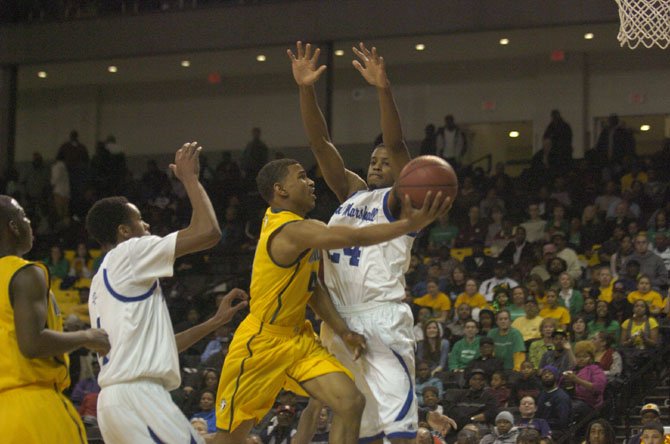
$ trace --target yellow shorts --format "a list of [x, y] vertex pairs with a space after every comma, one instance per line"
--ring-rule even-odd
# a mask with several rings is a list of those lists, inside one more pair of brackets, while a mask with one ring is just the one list
[[82, 444], [87, 442], [85, 430], [78, 413], [69, 400], [61, 393], [52, 388], [33, 386], [27, 386], [0, 393], [0, 431], [2, 431], [2, 442], [8, 444], [59, 444], [63, 443]]
[[282, 387], [303, 396], [308, 396], [299, 383], [327, 374], [341, 372], [353, 379], [352, 374], [332, 355], [319, 342], [310, 322], [306, 320], [303, 328], [280, 327], [261, 322], [249, 314], [236, 331], [225, 360], [218, 389], [216, 406], [217, 428], [232, 432], [244, 421], [252, 419], [259, 421], [272, 407], [276, 398]]

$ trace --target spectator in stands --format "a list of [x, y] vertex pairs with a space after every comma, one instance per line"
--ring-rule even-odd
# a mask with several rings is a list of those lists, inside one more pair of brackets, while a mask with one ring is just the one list
[[598, 284], [599, 284], [597, 288], [592, 288], [590, 295], [595, 298], [609, 303], [612, 299], [612, 292], [614, 281], [612, 276], [611, 271], [609, 266], [605, 265], [598, 268]]
[[483, 437], [479, 444], [514, 444], [517, 442], [517, 438], [519, 434], [519, 430], [514, 425], [514, 419], [512, 414], [507, 411], [502, 411], [495, 417], [495, 427], [493, 432]]
[[437, 154], [451, 164], [457, 167], [461, 160], [467, 150], [467, 139], [466, 135], [459, 126], [455, 124], [455, 118], [451, 115], [446, 115], [444, 119], [445, 124], [437, 130], [436, 140]]
[[81, 404], [85, 396], [89, 393], [100, 393], [100, 387], [98, 384], [97, 379], [100, 372], [100, 366], [96, 358], [91, 362], [91, 366], [93, 373], [90, 377], [79, 380], [74, 387], [70, 396], [70, 398], [75, 406], [77, 406]]
[[667, 214], [665, 210], [661, 208], [655, 214], [651, 219], [648, 227], [647, 234], [649, 241], [653, 241], [657, 233], [662, 233], [666, 235], [666, 237], [670, 236], [670, 226], [668, 225]]
[[637, 280], [637, 290], [630, 293], [627, 298], [628, 302], [632, 304], [639, 300], [645, 301], [651, 313], [655, 315], [660, 313], [664, 307], [663, 298], [659, 292], [652, 290], [652, 280], [648, 275], [640, 274]]
[[581, 251], [588, 252], [596, 245], [601, 244], [605, 239], [605, 228], [598, 216], [596, 206], [592, 205], [587, 205], [583, 210], [581, 219], [580, 238], [579, 246]]
[[[559, 257], [554, 257], [548, 261], [548, 265], [547, 270], [549, 274], [549, 278], [544, 282], [545, 288], [550, 288], [556, 290], [560, 289], [560, 284], [559, 279], [561, 274], [567, 271], [567, 265], [566, 261]], [[544, 299], [542, 303], [544, 307]]]
[[421, 361], [417, 364], [416, 371], [416, 375], [415, 391], [420, 407], [423, 407], [423, 389], [429, 386], [435, 387], [437, 391], [436, 395], [437, 399], [441, 399], [443, 392], [443, 383], [439, 378], [431, 374], [431, 367], [429, 361]]
[[545, 419], [554, 434], [557, 431], [566, 431], [570, 422], [572, 410], [572, 403], [568, 394], [558, 386], [559, 376], [559, 369], [553, 366], [547, 366], [542, 368], [541, 375], [543, 390], [540, 394], [537, 400], [538, 409], [536, 413], [536, 417]]
[[242, 154], [241, 165], [243, 171], [244, 171], [246, 180], [252, 182], [256, 177], [261, 168], [269, 161], [269, 150], [266, 144], [261, 139], [261, 129], [257, 127], [252, 129], [252, 139], [246, 146]]
[[558, 372], [563, 372], [573, 368], [576, 364], [576, 360], [566, 334], [564, 330], [555, 330], [552, 336], [554, 343], [554, 349], [546, 352], [540, 361], [539, 368], [543, 369], [548, 366], [556, 368]]
[[506, 262], [499, 260], [494, 263], [493, 271], [494, 275], [491, 278], [484, 280], [480, 286], [479, 291], [485, 297], [487, 301], [492, 301], [496, 287], [504, 286], [508, 289], [516, 287], [519, 285], [517, 282], [509, 277]]
[[160, 170], [156, 161], [152, 159], [147, 161], [146, 170], [143, 174], [141, 180], [143, 197], [147, 200], [152, 200], [159, 196], [163, 190], [167, 190], [172, 189], [167, 175], [164, 171]]
[[[545, 239], [549, 240], [552, 239], [555, 233], [563, 233], [565, 238], [565, 233], [567, 233], [569, 229], [569, 224], [566, 218], [565, 209], [564, 205], [560, 203], [555, 203], [552, 209], [552, 214], [547, 221], [545, 228]], [[557, 250], [560, 251], [560, 248]]]
[[482, 252], [488, 227], [486, 222], [480, 215], [480, 210], [478, 206], [474, 205], [468, 209], [468, 217], [464, 224], [460, 228], [459, 233], [454, 243], [454, 247], [459, 248], [463, 248], [471, 246], [474, 246], [475, 241], [482, 244]]
[[216, 418], [215, 403], [216, 397], [215, 392], [208, 390], [204, 390], [200, 392], [199, 403], [199, 411], [194, 414], [194, 418], [201, 418], [206, 420], [208, 427], [207, 431], [210, 433], [216, 433]]
[[621, 245], [622, 240], [626, 232], [624, 228], [620, 226], [615, 226], [611, 232], [610, 238], [603, 242], [602, 246], [598, 251], [598, 256], [601, 263], [605, 265], [611, 263], [612, 256], [618, 251]]
[[628, 260], [625, 264], [624, 271], [619, 276], [618, 282], [622, 283], [625, 291], [626, 295], [632, 291], [636, 291], [638, 286], [637, 281], [640, 274], [640, 265], [638, 261], [634, 260]]
[[[465, 285], [467, 280], [466, 271], [465, 267], [461, 263], [460, 265], [455, 266], [450, 275], [450, 283], [449, 281], [450, 293], [452, 298], [457, 297], [462, 293], [466, 291]], [[475, 281], [475, 293], [478, 288], [478, 286]], [[455, 303], [456, 307], [461, 304]]]
[[[479, 203], [480, 212], [480, 216], [485, 219], [489, 219], [498, 226], [494, 227], [486, 232], [490, 235], [492, 231], [497, 231], [502, 227], [501, 224], [505, 206], [504, 200], [498, 196], [495, 187], [492, 187], [487, 190], [486, 195]], [[498, 214], [494, 217], [493, 212]]]
[[645, 444], [662, 444], [667, 441], [664, 438], [664, 429], [663, 425], [659, 422], [646, 423], [642, 428], [641, 437], [641, 442]]
[[564, 272], [559, 275], [559, 287], [558, 292], [559, 300], [559, 304], [567, 308], [571, 317], [575, 316], [582, 311], [584, 300], [580, 291], [575, 288], [575, 282], [568, 272]]
[[605, 185], [605, 187], [602, 194], [596, 197], [595, 202], [596, 208], [599, 213], [603, 216], [605, 216], [611, 204], [619, 200], [619, 197], [617, 196], [618, 184], [613, 180], [608, 180]]
[[517, 329], [521, 334], [525, 343], [528, 344], [536, 339], [538, 339], [542, 336], [541, 329], [541, 325], [543, 321], [543, 317], [539, 316], [540, 311], [536, 300], [533, 296], [526, 297], [525, 308], [525, 315], [514, 320], [512, 324], [512, 327]]
[[584, 298], [584, 304], [582, 312], [577, 315], [583, 317], [587, 324], [596, 318], [596, 299], [588, 296]]
[[476, 358], [479, 354], [480, 342], [480, 337], [477, 335], [478, 331], [478, 326], [476, 321], [470, 319], [465, 322], [464, 331], [464, 337], [456, 342], [451, 349], [449, 356], [448, 365], [450, 371], [462, 373], [470, 362]]
[[544, 437], [551, 436], [551, 429], [546, 420], [536, 417], [537, 407], [534, 396], [523, 396], [519, 403], [519, 408], [520, 418], [516, 423], [517, 429], [525, 429], [529, 428], [537, 430], [543, 438]]
[[558, 110], [555, 109], [551, 111], [551, 120], [543, 135], [544, 139], [549, 138], [551, 141], [552, 150], [550, 158], [555, 160], [555, 165], [550, 162], [551, 168], [562, 168], [561, 171], [564, 171], [569, 168], [572, 162], [572, 131], [570, 125], [563, 119]]
[[538, 376], [532, 361], [526, 360], [521, 367], [521, 375], [512, 386], [510, 397], [510, 403], [513, 405], [521, 405], [523, 398], [528, 396], [536, 399], [542, 389], [542, 384], [541, 380]]
[[430, 385], [426, 385], [422, 390], [422, 401], [420, 404], [420, 408], [424, 408], [430, 412], [436, 412], [442, 415], [443, 411], [443, 407], [439, 403], [440, 398], [438, 393], [439, 391], [437, 387]]
[[434, 260], [428, 265], [427, 273], [426, 276], [412, 287], [412, 294], [417, 295], [424, 295], [427, 293], [427, 289], [428, 279], [437, 279], [439, 291], [444, 292], [448, 292], [448, 281], [447, 276], [443, 276], [440, 264], [438, 261]]
[[497, 400], [499, 409], [503, 409], [507, 407], [510, 397], [511, 391], [507, 384], [508, 383], [507, 378], [505, 372], [500, 370], [494, 372], [491, 377], [490, 382], [490, 386], [489, 390]]
[[496, 371], [503, 370], [504, 366], [503, 360], [494, 356], [495, 346], [493, 339], [486, 337], [481, 337], [479, 341], [479, 355], [468, 364], [465, 371], [466, 377], [468, 376], [473, 369], [479, 369], [483, 370], [487, 381], [491, 378], [492, 374]]
[[521, 364], [525, 359], [525, 347], [521, 333], [516, 329], [511, 326], [510, 314], [508, 310], [503, 310], [496, 314], [496, 322], [497, 328], [492, 329], [487, 336], [493, 339], [495, 346], [495, 356], [503, 360], [505, 370], [509, 370], [513, 369], [519, 371]]
[[508, 287], [504, 286], [498, 286], [494, 288], [492, 304], [491, 302], [490, 306], [494, 312], [498, 312], [505, 309], [508, 310], [511, 304]]
[[517, 319], [526, 316], [526, 300], [528, 299], [529, 293], [527, 288], [519, 285], [520, 286], [513, 287], [511, 292], [512, 296], [511, 303], [508, 308], [513, 322]]
[[555, 231], [552, 235], [551, 239], [553, 244], [556, 245], [556, 255], [565, 261], [567, 266], [567, 271], [573, 279], [577, 280], [581, 277], [582, 273], [580, 262], [575, 251], [567, 246], [566, 236], [564, 235], [567, 231]]
[[587, 329], [590, 337], [594, 337], [597, 333], [602, 331], [612, 336], [615, 342], [618, 342], [620, 335], [621, 328], [619, 323], [611, 317], [612, 316], [608, 302], [601, 300], [597, 302], [596, 309], [596, 318], [587, 324]]
[[612, 297], [612, 301], [610, 304], [610, 309], [613, 319], [617, 321], [621, 325], [625, 319], [632, 317], [632, 305], [627, 301], [624, 283], [617, 280], [613, 285]]
[[616, 444], [616, 438], [614, 430], [607, 420], [603, 419], [597, 419], [588, 424], [584, 444]]
[[436, 155], [437, 151], [437, 134], [435, 125], [429, 123], [424, 129], [424, 138], [421, 143], [420, 150], [420, 155]]
[[202, 363], [206, 362], [209, 358], [222, 350], [223, 347], [227, 349], [229, 342], [230, 344], [232, 334], [231, 327], [226, 324], [218, 329], [214, 333], [214, 338], [208, 342], [200, 358], [200, 362]]
[[472, 309], [477, 308], [482, 309], [487, 306], [487, 302], [485, 298], [482, 294], [478, 292], [478, 287], [476, 279], [466, 279], [465, 281], [464, 292], [460, 293], [457, 298], [454, 304], [457, 307], [463, 304], [469, 305]]
[[571, 319], [569, 311], [564, 307], [559, 305], [558, 292], [553, 289], [547, 289], [545, 295], [546, 297], [544, 306], [540, 312], [540, 317], [545, 318], [553, 318], [557, 320], [560, 329], [566, 329], [569, 324]]
[[554, 341], [553, 334], [557, 329], [557, 321], [553, 318], [543, 318], [540, 325], [541, 338], [534, 341], [530, 344], [529, 349], [528, 357], [534, 368], [540, 368], [540, 362], [545, 353], [554, 349]]
[[652, 252], [661, 258], [663, 261], [667, 271], [670, 272], [670, 238], [664, 230], [663, 232], [659, 231], [654, 235], [653, 240], [653, 245]]
[[526, 230], [526, 237], [527, 241], [532, 243], [544, 240], [544, 234], [546, 225], [546, 221], [540, 217], [539, 203], [530, 203], [527, 208], [529, 219], [522, 223], [520, 226]]
[[269, 444], [290, 444], [292, 438], [297, 432], [297, 431], [294, 425], [295, 413], [295, 408], [290, 405], [280, 405], [276, 410], [276, 416], [271, 421], [269, 426], [262, 431], [261, 436], [264, 443]]
[[594, 149], [597, 154], [597, 158], [603, 167], [613, 164], [621, 164], [625, 155], [635, 157], [635, 141], [632, 131], [623, 124], [619, 119], [618, 115], [613, 114], [608, 117], [607, 123], [603, 127], [600, 133]]
[[458, 236], [459, 232], [458, 227], [453, 223], [451, 221], [448, 213], [439, 217], [437, 221], [432, 227], [429, 232], [429, 244], [433, 247], [437, 247], [445, 245], [450, 247], [454, 245], [455, 240]]
[[452, 340], [456, 341], [464, 336], [464, 329], [466, 321], [472, 319], [472, 308], [467, 304], [462, 304], [457, 306], [456, 313], [456, 319], [453, 321], [448, 323], [446, 326], [450, 331], [452, 336]]
[[424, 339], [417, 343], [417, 348], [416, 355], [418, 361], [425, 361], [429, 363], [431, 370], [431, 375], [434, 375], [448, 368], [448, 360], [450, 344], [448, 340], [443, 337], [443, 329], [441, 324], [434, 320], [427, 322], [424, 328]]
[[452, 399], [447, 399], [443, 400], [445, 413], [451, 418], [455, 420], [460, 427], [471, 422], [477, 422], [490, 423], [494, 421], [497, 409], [496, 408], [497, 402], [491, 393], [485, 390], [486, 380], [486, 374], [483, 369], [477, 368], [472, 368], [468, 374], [469, 389], [455, 394]]
[[577, 342], [586, 340], [590, 337], [588, 329], [588, 323], [584, 316], [579, 315], [573, 319], [568, 329], [570, 342], [574, 346]]
[[[649, 403], [642, 406], [640, 410], [640, 419], [642, 426], [652, 423], [659, 423], [661, 419], [661, 414], [660, 409], [658, 405], [651, 403]], [[643, 433], [644, 430], [640, 430], [640, 432], [633, 436], [628, 440], [628, 444], [640, 444]], [[648, 442], [645, 439], [645, 444]]]
[[580, 341], [575, 344], [575, 350], [576, 366], [573, 371], [567, 371], [563, 373], [563, 377], [566, 382], [574, 385], [575, 389], [573, 408], [574, 417], [579, 418], [585, 416], [590, 412], [594, 410], [598, 410], [602, 407], [604, 400], [603, 396], [607, 382], [607, 378], [602, 369], [599, 365], [595, 363], [595, 347], [592, 341]]
[[529, 279], [533, 276], [538, 276], [541, 282], [551, 279], [548, 268], [550, 261], [556, 257], [556, 247], [553, 243], [549, 243], [542, 246], [542, 259], [539, 264], [535, 265], [531, 270], [529, 274]]
[[647, 304], [642, 300], [637, 300], [633, 305], [633, 314], [632, 318], [625, 320], [621, 327], [621, 346], [620, 350], [624, 358], [624, 363], [632, 369], [639, 369], [644, 365], [653, 354], [658, 344], [659, 336], [659, 329], [658, 322], [654, 318], [649, 316], [649, 310]]
[[93, 276], [92, 267], [92, 258], [85, 243], [81, 242], [77, 245], [75, 256], [72, 261], [68, 275], [79, 279], [83, 278], [85, 279], [89, 279]]
[[58, 278], [63, 279], [68, 276], [68, 274], [70, 267], [69, 262], [64, 256], [62, 248], [58, 245], [53, 245], [50, 250], [50, 255], [43, 260], [44, 264], [48, 267], [50, 276], [53, 278]]
[[533, 256], [532, 245], [527, 240], [526, 229], [522, 226], [516, 226], [514, 233], [514, 239], [507, 244], [498, 257], [500, 260], [504, 261], [509, 265], [518, 265], [522, 259], [530, 260]]
[[416, 323], [413, 328], [415, 339], [417, 341], [422, 341], [424, 338], [424, 334], [423, 332], [427, 323], [432, 319], [432, 309], [425, 307], [421, 307], [418, 311], [416, 318]]
[[520, 430], [516, 443], [519, 444], [554, 444], [550, 437], [546, 437], [542, 438], [537, 430], [530, 428]]
[[489, 331], [495, 328], [495, 314], [492, 310], [488, 309], [482, 309], [479, 313], [479, 336], [487, 336]]
[[651, 287], [656, 290], [667, 287], [668, 283], [668, 272], [662, 259], [656, 254], [649, 250], [649, 243], [645, 235], [640, 234], [635, 237], [634, 246], [634, 251], [628, 260], [636, 260], [640, 265], [640, 272], [648, 276], [650, 280]]
[[74, 130], [70, 132], [69, 140], [62, 145], [59, 149], [56, 158], [62, 160], [65, 164], [67, 170], [72, 200], [72, 206], [73, 214], [78, 214], [81, 209], [80, 204], [84, 187], [88, 174], [89, 154], [86, 146], [82, 144], [79, 140], [78, 132]]
[[427, 279], [427, 293], [420, 297], [413, 300], [414, 304], [421, 307], [428, 307], [432, 309], [432, 317], [442, 323], [451, 318], [451, 300], [447, 295], [439, 290], [439, 283], [438, 279], [432, 278]]
[[612, 381], [620, 375], [623, 369], [623, 363], [621, 355], [613, 347], [615, 341], [612, 335], [604, 331], [599, 331], [594, 335], [592, 339], [595, 349], [595, 354], [594, 361], [601, 367], [607, 378], [608, 382]]
[[332, 414], [331, 410], [327, 407], [323, 407], [319, 414], [316, 431], [312, 438], [310, 444], [328, 444], [329, 440], [329, 433], [332, 422]]

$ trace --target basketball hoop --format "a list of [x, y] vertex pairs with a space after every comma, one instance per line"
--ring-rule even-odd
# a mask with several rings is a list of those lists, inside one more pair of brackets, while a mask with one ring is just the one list
[[664, 50], [670, 45], [670, 0], [616, 0], [619, 9], [620, 29], [617, 37], [622, 47], [626, 45], [631, 49], [635, 49], [641, 44], [648, 49], [656, 45]]

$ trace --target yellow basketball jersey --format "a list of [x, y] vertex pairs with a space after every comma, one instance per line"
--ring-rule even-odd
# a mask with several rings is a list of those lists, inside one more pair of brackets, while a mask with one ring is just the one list
[[[69, 359], [67, 354], [54, 357], [29, 359], [22, 354], [19, 348], [15, 328], [14, 313], [10, 298], [10, 283], [15, 274], [26, 266], [35, 265], [43, 269], [47, 278], [47, 287], [49, 280], [48, 269], [43, 264], [28, 261], [16, 256], [5, 256], [0, 259], [0, 351], [0, 392], [16, 388], [32, 385], [50, 386], [62, 390], [68, 387], [70, 383], [68, 367]], [[62, 318], [53, 296], [50, 291], [45, 296], [47, 300], [47, 311], [46, 328], [62, 332]], [[21, 295], [14, 295], [15, 299]]]
[[277, 265], [268, 252], [268, 241], [283, 228], [286, 224], [303, 220], [304, 218], [290, 211], [268, 208], [265, 214], [253, 264], [250, 291], [250, 313], [260, 321], [283, 326], [302, 326], [304, 322], [306, 305], [312, 294], [313, 288], [316, 282], [319, 264], [319, 251], [310, 249], [304, 251], [294, 263], [288, 266]]

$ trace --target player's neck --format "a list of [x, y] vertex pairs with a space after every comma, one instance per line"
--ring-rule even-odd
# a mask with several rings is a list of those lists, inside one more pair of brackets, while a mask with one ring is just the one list
[[274, 200], [269, 204], [273, 212], [288, 211], [298, 215], [305, 218], [308, 211], [306, 211], [298, 206], [287, 200], [280, 202]]

